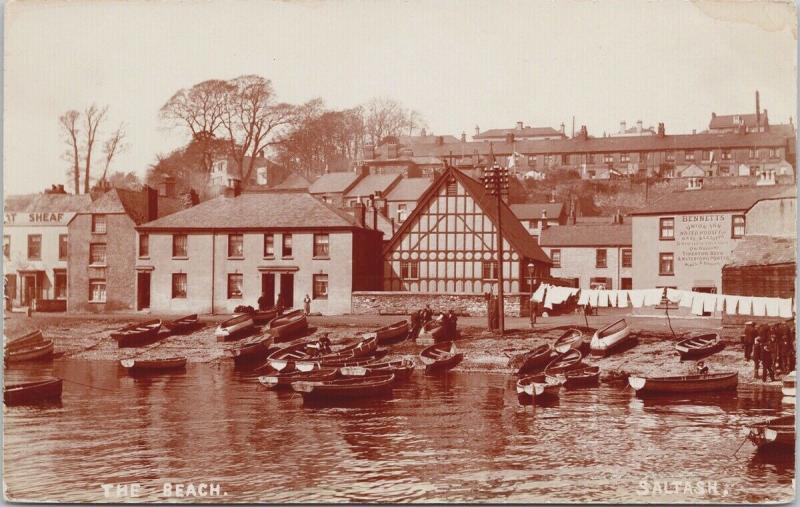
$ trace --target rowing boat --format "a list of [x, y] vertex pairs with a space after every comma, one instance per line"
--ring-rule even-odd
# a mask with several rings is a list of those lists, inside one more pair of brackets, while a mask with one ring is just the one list
[[265, 324], [272, 320], [278, 316], [278, 309], [275, 307], [269, 309], [263, 310], [256, 310], [252, 315], [255, 324]]
[[750, 426], [747, 438], [757, 447], [759, 452], [763, 452], [767, 451], [772, 452], [794, 452], [795, 446], [795, 415], [789, 415], [776, 418]]
[[531, 350], [523, 356], [522, 364], [518, 370], [517, 375], [521, 376], [529, 373], [533, 373], [544, 368], [552, 359], [554, 355], [553, 347], [549, 344], [545, 344]]
[[157, 371], [181, 369], [185, 368], [187, 361], [187, 357], [174, 357], [170, 358], [150, 359], [124, 359], [119, 362], [125, 368], [132, 371]]
[[6, 352], [17, 350], [23, 348], [28, 348], [35, 345], [39, 345], [44, 342], [44, 339], [41, 330], [35, 330], [22, 336], [10, 339], [5, 343], [4, 347]]
[[402, 320], [376, 330], [366, 335], [376, 334], [378, 344], [384, 345], [393, 344], [404, 340], [407, 338], [409, 331], [409, 322], [406, 320]]
[[158, 335], [163, 321], [157, 319], [139, 323], [134, 323], [119, 329], [111, 333], [111, 337], [116, 340], [119, 348], [128, 347], [137, 347], [153, 340]]
[[536, 401], [543, 402], [551, 401], [558, 398], [560, 389], [564, 382], [563, 377], [558, 377], [545, 374], [536, 374], [538, 375], [529, 376], [518, 379], [516, 386], [516, 390], [518, 395], [518, 402], [522, 405], [530, 405], [535, 403]]
[[269, 388], [274, 389], [289, 388], [293, 382], [302, 381], [320, 381], [331, 380], [339, 376], [339, 370], [336, 368], [326, 368], [309, 371], [276, 372], [268, 375], [259, 376], [258, 380], [263, 385]]
[[62, 387], [63, 381], [59, 378], [50, 378], [44, 380], [25, 383], [8, 385], [4, 387], [4, 403], [9, 406], [16, 405], [32, 404], [60, 400], [62, 392]]
[[569, 349], [568, 351], [557, 356], [545, 367], [544, 372], [550, 375], [558, 374], [570, 370], [579, 368], [581, 365], [582, 355], [578, 349]]
[[266, 356], [273, 341], [273, 337], [267, 334], [253, 336], [242, 341], [237, 348], [232, 351], [233, 358], [235, 363], [253, 361], [262, 359]]
[[560, 336], [553, 345], [553, 349], [560, 354], [568, 351], [571, 349], [575, 349], [585, 353], [587, 344], [584, 339], [583, 333], [577, 329], [569, 329]]
[[345, 347], [323, 354], [319, 354], [318, 344], [306, 346], [306, 360], [314, 362], [328, 362], [343, 361], [367, 356], [373, 354], [377, 349], [377, 336], [371, 335], [363, 338]]
[[409, 358], [402, 358], [397, 360], [380, 363], [369, 363], [362, 366], [346, 366], [339, 368], [340, 374], [345, 377], [350, 376], [354, 376], [358, 377], [394, 374], [396, 381], [400, 381], [407, 380], [413, 373], [415, 366], [414, 361]]
[[306, 316], [302, 309], [290, 311], [274, 319], [269, 322], [269, 331], [275, 339], [275, 342], [282, 342], [287, 341], [303, 332], [308, 328], [308, 324]]
[[628, 380], [629, 384], [636, 392], [638, 396], [662, 394], [702, 393], [720, 391], [735, 390], [738, 384], [738, 372], [723, 372], [714, 374], [680, 376], [650, 377], [629, 376]]
[[43, 342], [26, 348], [21, 348], [6, 352], [5, 357], [5, 361], [8, 363], [13, 363], [29, 361], [34, 361], [53, 358], [52, 357], [54, 350], [54, 342], [51, 340], [47, 340]]
[[422, 350], [419, 355], [420, 359], [425, 366], [425, 372], [428, 374], [446, 371], [451, 369], [460, 363], [463, 359], [463, 353], [458, 352], [455, 343], [451, 341], [437, 343]]
[[198, 314], [189, 314], [174, 320], [164, 322], [164, 326], [173, 333], [178, 334], [184, 333], [195, 328], [199, 323]]
[[331, 358], [321, 361], [313, 359], [301, 360], [294, 361], [294, 368], [300, 371], [308, 371], [325, 367], [336, 367], [338, 368], [352, 366], [362, 366], [377, 362], [388, 354], [388, 349], [380, 348], [367, 356], [355, 357], [347, 357]]
[[236, 315], [231, 318], [220, 323], [216, 329], [215, 334], [217, 341], [224, 341], [244, 332], [253, 327], [254, 323], [252, 316], [245, 313], [243, 314]]
[[708, 333], [681, 340], [675, 344], [675, 348], [678, 352], [682, 360], [687, 359], [695, 359], [708, 356], [721, 350], [724, 346], [724, 342], [722, 342], [718, 333]]
[[391, 393], [395, 379], [393, 374], [386, 375], [337, 379], [322, 381], [298, 381], [291, 384], [293, 390], [300, 393], [306, 401], [328, 401], [348, 399], [362, 399], [375, 397]]
[[255, 370], [264, 370], [267, 366], [276, 371], [286, 372], [294, 371], [296, 361], [305, 359], [307, 355], [305, 351], [309, 343], [304, 341], [300, 341], [289, 344], [275, 351], [268, 356], [265, 364]]
[[596, 366], [588, 366], [585, 367], [563, 372], [563, 375], [565, 379], [564, 388], [571, 388], [595, 386], [599, 385], [600, 368]]
[[591, 340], [590, 345], [591, 354], [600, 356], [607, 355], [611, 353], [626, 342], [630, 334], [630, 327], [625, 319], [621, 319], [603, 328], [596, 331]]

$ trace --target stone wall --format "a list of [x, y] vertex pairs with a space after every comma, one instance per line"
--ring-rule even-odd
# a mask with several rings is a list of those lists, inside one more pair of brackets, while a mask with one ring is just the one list
[[[482, 294], [458, 293], [409, 292], [397, 291], [382, 291], [374, 292], [361, 291], [352, 293], [352, 314], [388, 314], [407, 315], [412, 311], [424, 308], [427, 303], [435, 311], [446, 311], [451, 309], [459, 315], [466, 316], [487, 316], [487, 303]], [[530, 296], [529, 294], [511, 293], [504, 296], [505, 316], [516, 317], [521, 316], [521, 300]]]

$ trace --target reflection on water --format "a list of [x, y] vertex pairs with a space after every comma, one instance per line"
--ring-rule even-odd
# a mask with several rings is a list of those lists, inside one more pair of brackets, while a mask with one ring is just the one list
[[[292, 392], [264, 390], [253, 375], [223, 365], [189, 365], [186, 371], [156, 376], [128, 376], [116, 363], [68, 361], [47, 365], [29, 365], [6, 372], [6, 382], [51, 375], [65, 377], [62, 404], [37, 408], [15, 407], [5, 410], [5, 480], [10, 498], [49, 501], [104, 501], [102, 484], [141, 483], [144, 491], [138, 500], [163, 500], [162, 483], [218, 483], [227, 498], [204, 498], [209, 501], [260, 502], [367, 501], [624, 502], [748, 502], [789, 500], [794, 472], [793, 459], [757, 456], [749, 442], [733, 457], [743, 438], [742, 427], [753, 421], [780, 413], [780, 392], [740, 387], [737, 398], [643, 399], [633, 397], [630, 389], [604, 387], [563, 392], [559, 403], [546, 407], [519, 407], [511, 378], [502, 375], [456, 374], [428, 378], [416, 372], [411, 381], [396, 388], [393, 399], [310, 409]], [[656, 481], [718, 481], [718, 494], [706, 495], [654, 493]]]

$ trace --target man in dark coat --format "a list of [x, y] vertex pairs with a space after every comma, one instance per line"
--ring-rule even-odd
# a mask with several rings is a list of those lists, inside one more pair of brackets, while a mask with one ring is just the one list
[[769, 372], [770, 380], [774, 382], [773, 353], [774, 347], [771, 342], [771, 340], [767, 339], [762, 347], [761, 353], [762, 367], [762, 382], [766, 382], [767, 372]]
[[760, 335], [756, 335], [754, 342], [754, 348], [753, 346], [752, 356], [754, 364], [754, 378], [758, 378], [759, 374], [759, 366], [761, 359], [762, 344], [763, 340]]
[[448, 311], [446, 316], [449, 328], [448, 336], [448, 340], [453, 340], [457, 339], [457, 317], [452, 309]]
[[410, 338], [415, 341], [418, 337], [421, 329], [421, 311], [417, 310], [418, 311], [412, 311], [410, 315]]
[[260, 297], [259, 297], [257, 301], [259, 311], [260, 310], [268, 310], [267, 303], [268, 305], [267, 300], [266, 294], [262, 293]]
[[749, 362], [750, 360], [756, 335], [756, 330], [753, 322], [748, 321], [745, 324], [744, 332], [742, 340], [743, 343], [745, 360]]

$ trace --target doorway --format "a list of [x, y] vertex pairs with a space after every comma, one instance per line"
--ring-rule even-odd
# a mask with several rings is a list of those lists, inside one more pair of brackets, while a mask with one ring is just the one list
[[147, 272], [139, 272], [137, 275], [137, 310], [150, 309], [150, 299], [151, 273]]
[[275, 306], [275, 273], [262, 273], [261, 282], [261, 292], [263, 296], [264, 294], [266, 300], [264, 309], [268, 309]]
[[25, 274], [23, 278], [22, 306], [29, 306], [33, 303], [31, 302], [38, 297], [38, 288], [37, 279], [38, 277], [34, 274]]
[[285, 308], [289, 308], [293, 307], [294, 299], [294, 273], [281, 273], [280, 278], [280, 293], [283, 304]]

